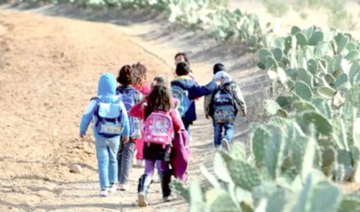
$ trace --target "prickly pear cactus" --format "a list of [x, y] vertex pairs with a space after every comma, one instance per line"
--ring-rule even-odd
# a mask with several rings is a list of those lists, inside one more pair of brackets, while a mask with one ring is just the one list
[[263, 164], [265, 157], [265, 146], [271, 136], [270, 131], [263, 127], [258, 127], [256, 131], [255, 131], [253, 135], [251, 145], [252, 143], [252, 152], [255, 157], [257, 162]]
[[319, 44], [323, 41], [324, 37], [324, 33], [320, 31], [315, 31], [311, 36], [309, 40], [308, 45], [315, 46]]
[[263, 106], [268, 116], [269, 115], [275, 115], [280, 108], [281, 110], [281, 108], [277, 102], [273, 100], [269, 99], [267, 100], [265, 100], [263, 104], [265, 106]]
[[239, 204], [234, 202], [228, 192], [222, 189], [211, 189], [206, 192], [206, 203], [211, 210], [211, 211], [228, 212], [237, 212], [241, 209], [240, 208]]
[[338, 212], [341, 212], [360, 211], [360, 196], [357, 194], [346, 194], [348, 195], [344, 195], [341, 201], [340, 205], [338, 209]]
[[323, 87], [319, 87], [317, 91], [318, 95], [323, 98], [326, 99], [333, 99], [334, 95], [335, 97], [336, 92], [335, 90], [329, 87], [325, 87], [325, 86]]
[[302, 114], [302, 119], [305, 126], [301, 126], [304, 127], [310, 126], [308, 125], [312, 123], [315, 125], [316, 129], [316, 131], [324, 135], [329, 135], [332, 133], [333, 129], [333, 127], [330, 120], [329, 120], [325, 117], [319, 113], [315, 111], [307, 111]]
[[312, 100], [313, 104], [316, 108], [317, 108], [319, 112], [327, 118], [330, 119], [332, 118], [332, 112], [330, 107], [327, 101], [323, 99], [319, 98], [316, 98]]
[[313, 97], [313, 93], [311, 89], [305, 82], [299, 81], [297, 82], [296, 83], [294, 89], [296, 94], [301, 98], [305, 100], [311, 100]]
[[348, 77], [346, 73], [341, 73], [337, 78], [335, 82], [335, 88], [336, 90], [340, 90], [346, 87], [348, 83]]
[[227, 164], [231, 177], [236, 185], [246, 190], [250, 191], [255, 187], [260, 185], [261, 183], [261, 176], [258, 170], [254, 167], [247, 163], [243, 161], [232, 160], [227, 163]]
[[314, 87], [313, 82], [314, 82], [314, 78], [312, 74], [304, 69], [305, 68], [299, 68], [297, 71], [298, 79], [304, 82], [311, 88], [313, 88]]

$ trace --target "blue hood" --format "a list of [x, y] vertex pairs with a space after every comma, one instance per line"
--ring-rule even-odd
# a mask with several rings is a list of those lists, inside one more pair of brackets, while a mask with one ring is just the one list
[[107, 73], [103, 74], [102, 74], [99, 80], [98, 85], [98, 91], [97, 95], [100, 96], [109, 96], [116, 95], [116, 80], [113, 74]]

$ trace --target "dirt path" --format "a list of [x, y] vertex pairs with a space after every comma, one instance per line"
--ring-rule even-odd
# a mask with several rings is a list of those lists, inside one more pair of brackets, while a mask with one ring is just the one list
[[[93, 23], [56, 18], [45, 17], [29, 14], [0, 11], [0, 53], [1, 57], [0, 92], [1, 121], [0, 126], [1, 141], [0, 160], [1, 177], [0, 182], [0, 211], [64, 211], [117, 211], [121, 209], [136, 208], [136, 183], [143, 170], [134, 168], [131, 174], [131, 188], [129, 192], [119, 193], [115, 196], [107, 198], [98, 198], [97, 170], [92, 136], [88, 136], [84, 141], [77, 138], [80, 116], [90, 98], [96, 93], [97, 81], [100, 73], [107, 72], [116, 73], [120, 66], [126, 63], [142, 61], [150, 68], [149, 77], [152, 78], [156, 74], [169, 72], [169, 67], [160, 60], [127, 40], [116, 27], [108, 24]], [[159, 201], [159, 185], [152, 185], [150, 198], [155, 204], [154, 208], [134, 211], [155, 211], [156, 205]], [[69, 164], [76, 161], [83, 164], [84, 170], [82, 174], [70, 174], [68, 170]], [[160, 207], [166, 209], [166, 205]]]

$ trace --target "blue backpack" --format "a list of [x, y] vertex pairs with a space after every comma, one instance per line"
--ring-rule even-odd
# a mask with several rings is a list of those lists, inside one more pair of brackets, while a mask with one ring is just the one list
[[230, 90], [229, 92], [228, 86], [231, 84], [224, 84], [226, 85], [220, 87], [215, 93], [213, 96], [212, 100], [213, 110], [214, 111], [213, 116], [215, 123], [231, 123], [235, 121], [237, 110], [234, 99], [233, 95]]
[[94, 100], [97, 101], [97, 105], [95, 107], [94, 111], [95, 121], [94, 119], [95, 129], [98, 134], [106, 138], [110, 138], [121, 135], [123, 131], [123, 124], [122, 113], [122, 109], [120, 105], [121, 100], [119, 97], [115, 102], [111, 103], [105, 103], [101, 102], [101, 98], [95, 97], [90, 100]]
[[185, 90], [179, 86], [172, 86], [171, 89], [172, 89], [172, 93], [173, 97], [179, 100], [180, 104], [178, 110], [181, 116], [184, 116], [185, 114], [188, 110], [192, 102], [189, 98], [188, 96], [188, 92], [189, 91]]
[[[135, 105], [135, 101], [134, 96], [137, 92], [138, 91], [134, 88], [123, 88], [119, 87], [115, 90], [121, 94], [123, 103], [127, 111], [128, 112], [129, 112], [131, 108]], [[135, 126], [134, 119], [133, 117], [129, 116], [129, 120], [130, 134], [131, 136], [133, 134], [135, 130]]]

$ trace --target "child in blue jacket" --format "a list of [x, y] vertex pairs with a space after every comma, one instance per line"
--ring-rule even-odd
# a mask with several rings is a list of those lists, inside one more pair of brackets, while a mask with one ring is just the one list
[[194, 100], [197, 98], [210, 94], [215, 91], [218, 87], [217, 82], [213, 81], [204, 86], [199, 86], [195, 80], [189, 76], [190, 70], [189, 65], [185, 62], [179, 62], [176, 67], [176, 72], [177, 76], [171, 83], [172, 91], [175, 98], [179, 99], [180, 103], [179, 111], [182, 117], [181, 117], [185, 128], [188, 133], [189, 138], [190, 136], [190, 127], [197, 118], [196, 113], [196, 108]]
[[115, 78], [112, 74], [106, 73], [99, 78], [97, 97], [92, 98], [85, 111], [83, 114], [80, 126], [80, 137], [84, 137], [91, 121], [93, 121], [93, 129], [94, 133], [99, 175], [101, 191], [100, 192], [100, 196], [106, 197], [111, 193], [117, 192], [115, 183], [118, 181], [118, 168], [117, 155], [120, 144], [120, 137], [123, 143], [129, 141], [129, 121], [126, 109], [121, 99], [121, 96], [116, 96], [116, 82]]

